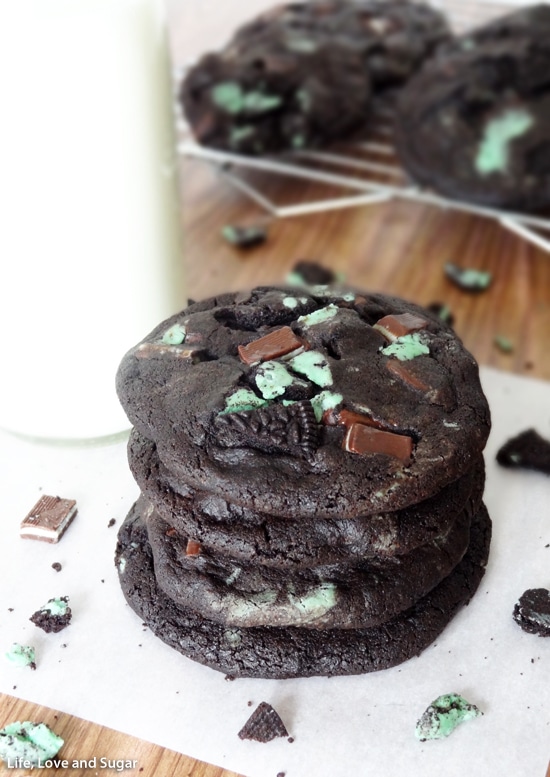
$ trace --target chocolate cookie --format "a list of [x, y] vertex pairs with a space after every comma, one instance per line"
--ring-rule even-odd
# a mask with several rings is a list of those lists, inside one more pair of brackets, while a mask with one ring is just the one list
[[332, 140], [339, 140], [364, 127], [368, 118], [372, 83], [377, 89], [400, 83], [410, 75], [441, 41], [448, 39], [449, 31], [443, 15], [429, 6], [398, 0], [383, 1], [379, 0], [320, 0], [276, 6], [241, 27], [222, 51], [205, 55], [189, 72], [181, 84], [180, 99], [195, 136], [202, 144], [247, 154], [320, 146]]
[[547, 207], [550, 203], [550, 86], [548, 78], [550, 66], [550, 5], [537, 5], [522, 9], [443, 46], [402, 91], [398, 103], [395, 136], [399, 155], [405, 167], [418, 182], [449, 196], [490, 206], [532, 210]]
[[465, 557], [439, 585], [409, 609], [381, 626], [364, 629], [334, 629], [322, 630], [287, 627], [227, 628], [174, 604], [159, 588], [155, 578], [152, 554], [145, 527], [135, 506], [120, 529], [116, 555], [116, 561], [124, 594], [131, 607], [159, 638], [188, 657], [231, 675], [271, 678], [355, 674], [388, 668], [422, 652], [443, 629], [459, 608], [470, 600], [484, 574], [491, 534], [490, 520], [483, 506], [472, 524], [471, 541]]
[[452, 38], [446, 18], [442, 12], [429, 5], [405, 0], [313, 0], [309, 2], [288, 3], [276, 6], [241, 27], [236, 33], [233, 40], [245, 44], [251, 41], [267, 40], [274, 28], [284, 29], [294, 37], [300, 36], [305, 40], [322, 32], [332, 39], [360, 53], [366, 71], [375, 89], [402, 84], [438, 46]]
[[484, 464], [482, 456], [471, 470], [430, 499], [397, 512], [360, 516], [351, 520], [343, 514], [332, 518], [294, 516], [283, 518], [255, 511], [204, 491], [199, 491], [179, 482], [159, 460], [155, 445], [133, 429], [128, 448], [130, 468], [142, 492], [162, 518], [181, 536], [195, 538], [208, 553], [226, 556], [240, 563], [258, 563], [279, 568], [299, 568], [354, 561], [369, 558], [381, 559], [404, 554], [424, 544], [433, 542], [437, 536], [446, 531], [465, 507], [475, 512], [479, 508], [484, 486]]
[[370, 82], [358, 52], [318, 29], [304, 37], [302, 32], [276, 25], [265, 35], [255, 38], [236, 40], [221, 52], [205, 54], [190, 70], [181, 85], [179, 98], [197, 141], [208, 146], [246, 154], [260, 154], [288, 149], [320, 146], [332, 140], [346, 136], [363, 125], [368, 111], [370, 92]]
[[378, 625], [411, 606], [445, 578], [463, 557], [469, 542], [471, 510], [464, 510], [452, 525], [433, 542], [422, 546], [405, 555], [380, 560], [354, 561], [335, 565], [319, 565], [312, 568], [278, 570], [258, 564], [239, 564], [230, 558], [214, 555], [204, 550], [199, 543], [176, 534], [145, 501], [137, 510], [146, 526], [154, 560], [155, 574], [159, 587], [176, 604], [226, 626], [294, 626], [317, 629], [353, 629]]
[[156, 443], [159, 459], [182, 486], [202, 490], [254, 511], [287, 518], [348, 518], [399, 510], [432, 497], [473, 468], [485, 444], [490, 426], [488, 405], [480, 387], [477, 364], [448, 326], [424, 309], [394, 298], [375, 294], [366, 296], [349, 289], [258, 288], [244, 295], [232, 294], [195, 304], [163, 323], [124, 357], [116, 379], [119, 396], [130, 420], [142, 434]]

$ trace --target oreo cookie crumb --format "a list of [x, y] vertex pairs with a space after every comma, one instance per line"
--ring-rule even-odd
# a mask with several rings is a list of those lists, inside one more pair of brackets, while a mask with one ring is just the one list
[[514, 608], [513, 617], [517, 624], [525, 631], [543, 637], [550, 637], [550, 591], [543, 588], [529, 589], [525, 591]]
[[309, 286], [324, 285], [329, 285], [337, 282], [337, 276], [331, 269], [324, 267], [320, 264], [314, 261], [306, 260], [301, 260], [294, 265], [289, 276], [289, 280], [293, 285], [298, 284]]
[[31, 616], [30, 621], [47, 633], [57, 633], [66, 627], [71, 622], [72, 614], [70, 607], [68, 606], [69, 598], [66, 596], [50, 600], [42, 607]]
[[221, 234], [223, 238], [232, 245], [238, 248], [248, 249], [264, 243], [267, 239], [268, 234], [267, 230], [264, 226], [258, 225], [241, 226], [235, 225], [227, 225], [222, 228]]
[[455, 318], [450, 308], [447, 304], [439, 302], [432, 302], [426, 306], [426, 309], [431, 312], [438, 316], [441, 320], [447, 324], [452, 327], [455, 322]]
[[428, 740], [439, 739], [449, 736], [459, 724], [484, 714], [476, 706], [468, 702], [461, 696], [455, 693], [450, 693], [438, 697], [430, 704], [416, 724], [415, 735], [422, 742]]
[[550, 441], [540, 436], [536, 430], [532, 428], [522, 432], [509, 440], [499, 449], [495, 458], [501, 466], [531, 469], [550, 475]]
[[113, 527], [116, 523], [116, 519], [115, 518], [111, 518], [108, 523], [107, 526], [109, 528]]
[[492, 276], [490, 272], [467, 268], [462, 268], [452, 263], [446, 263], [444, 269], [445, 274], [447, 278], [464, 291], [475, 292], [482, 292], [489, 288], [492, 280]]
[[288, 732], [284, 724], [277, 712], [270, 704], [262, 701], [252, 714], [243, 727], [238, 733], [239, 738], [244, 739], [248, 739], [264, 743], [268, 742], [278, 737], [288, 737]]
[[54, 562], [51, 566], [56, 572], [60, 572], [62, 569], [62, 565], [58, 562]]

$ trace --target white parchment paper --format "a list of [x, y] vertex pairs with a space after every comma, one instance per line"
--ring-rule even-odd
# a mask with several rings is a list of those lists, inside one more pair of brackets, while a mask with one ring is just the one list
[[[117, 530], [138, 493], [127, 467], [124, 443], [104, 447], [64, 448], [33, 444], [0, 433], [0, 460], [2, 473], [0, 611], [0, 690], [97, 722], [252, 777], [273, 777], [283, 771], [287, 777], [399, 776], [544, 777], [550, 754], [550, 640], [524, 633], [511, 619], [512, 607], [526, 588], [550, 586], [550, 476], [500, 469], [494, 462], [495, 451], [509, 437], [530, 425], [550, 439], [550, 384], [485, 369], [481, 375], [493, 412], [493, 428], [486, 454], [488, 469], [486, 501], [495, 526], [489, 567], [477, 595], [424, 654], [394, 669], [364, 676], [276, 681], [250, 680], [226, 681], [224, 675], [187, 660], [152, 636], [122, 599], [113, 562]], [[79, 514], [58, 546], [18, 538], [18, 524], [42, 493], [78, 499]], [[484, 710], [484, 716], [461, 726], [447, 740], [419, 743], [414, 736], [414, 725], [426, 706], [440, 694], [455, 690]], [[269, 701], [279, 711], [295, 741], [277, 740], [265, 745], [241, 741], [236, 734], [252, 711], [247, 702]], [[46, 634], [29, 622], [29, 617], [51, 597], [69, 595], [74, 621], [60, 634]], [[14, 641], [36, 646], [38, 670], [13, 668], [2, 656]], [[97, 757], [132, 759], [132, 753], [97, 753]], [[63, 564], [60, 573], [51, 568], [53, 561]], [[117, 525], [108, 529], [109, 519], [116, 518]], [[0, 727], [8, 723], [0, 711]]]

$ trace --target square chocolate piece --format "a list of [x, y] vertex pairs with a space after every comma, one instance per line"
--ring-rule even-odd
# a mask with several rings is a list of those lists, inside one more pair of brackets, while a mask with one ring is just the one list
[[76, 515], [77, 511], [76, 501], [55, 496], [43, 495], [34, 506], [21, 523], [20, 534], [22, 538], [34, 539], [52, 543], [58, 542]]

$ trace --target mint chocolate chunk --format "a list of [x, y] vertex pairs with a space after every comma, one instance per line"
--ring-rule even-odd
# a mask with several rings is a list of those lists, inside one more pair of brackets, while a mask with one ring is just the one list
[[65, 742], [43, 723], [23, 722], [17, 721], [0, 730], [0, 757], [8, 764], [16, 762], [26, 762], [24, 766], [39, 766], [45, 761], [54, 757]]
[[483, 714], [475, 705], [471, 704], [454, 692], [440, 696], [432, 702], [417, 722], [415, 732], [417, 738], [422, 741], [444, 738], [452, 733], [459, 724]]
[[467, 268], [462, 268], [450, 263], [445, 263], [445, 274], [449, 279], [463, 290], [473, 292], [480, 292], [486, 290], [490, 285], [492, 280], [492, 276], [490, 272]]

